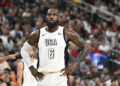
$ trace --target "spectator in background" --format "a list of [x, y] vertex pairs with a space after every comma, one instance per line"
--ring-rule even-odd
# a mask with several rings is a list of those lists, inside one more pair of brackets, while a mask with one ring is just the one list
[[103, 86], [103, 85], [102, 81], [100, 77], [95, 77], [94, 82], [95, 82], [95, 86]]
[[6, 80], [5, 74], [6, 75], [10, 76], [6, 78], [10, 78], [10, 82], [11, 80], [10, 84], [13, 84], [11, 82], [15, 83], [14, 84], [14, 86], [17, 86], [16, 76], [12, 74], [12, 71], [10, 69], [6, 68], [5, 70], [4, 68], [3, 77], [2, 75], [3, 80]]
[[106, 53], [107, 54], [110, 50], [110, 46], [108, 45], [107, 44], [105, 40], [102, 40], [101, 46], [100, 44], [98, 48], [102, 53]]
[[92, 28], [90, 24], [90, 22], [83, 21], [84, 29], [88, 32], [86, 33], [91, 34], [92, 30], [90, 29]]
[[14, 28], [11, 32], [10, 30], [10, 35], [13, 39], [17, 37], [22, 37], [23, 35], [23, 33], [20, 29], [20, 23], [16, 23]]
[[109, 37], [113, 37], [114, 36], [119, 32], [117, 28], [117, 25], [116, 24], [112, 24], [112, 27], [110, 28], [106, 31], [106, 35]]
[[80, 86], [81, 80], [81, 78], [80, 77], [76, 77], [74, 81], [74, 86]]
[[31, 15], [30, 8], [28, 7], [26, 7], [24, 13], [23, 11], [22, 17], [30, 17]]
[[99, 29], [96, 29], [91, 32], [93, 33], [89, 35], [89, 37], [95, 39], [99, 38]]
[[9, 75], [7, 74], [5, 75], [4, 76], [4, 82], [8, 85], [6, 86], [10, 86], [12, 82]]
[[5, 48], [4, 48], [2, 39], [0, 39], [0, 55], [4, 52]]
[[84, 77], [88, 71], [89, 71], [91, 66], [93, 66], [92, 62], [91, 57], [87, 56], [89, 57], [86, 57], [84, 61], [81, 62], [79, 66], [80, 68], [79, 67], [81, 74], [81, 76]]
[[1, 25], [5, 23], [4, 22], [6, 21], [6, 19], [5, 15], [1, 9], [0, 10], [0, 23]]
[[101, 76], [101, 77], [104, 82], [108, 80], [109, 80], [110, 77], [109, 72], [107, 68], [103, 68], [103, 70]]
[[94, 79], [96, 77], [100, 77], [101, 73], [98, 69], [97, 67], [93, 66], [91, 66], [89, 71], [87, 73], [89, 76], [89, 78]]
[[99, 45], [98, 40], [96, 40], [92, 38], [90, 39], [91, 43], [91, 52], [96, 53], [100, 53], [100, 50], [98, 48]]
[[116, 81], [112, 82], [110, 86], [120, 86], [115, 82]]
[[37, 21], [36, 24], [36, 26], [31, 30], [34, 31], [40, 28], [40, 26], [41, 22], [39, 21]]
[[7, 86], [7, 84], [2, 81], [1, 80], [0, 86]]
[[104, 85], [106, 86], [110, 86], [114, 80], [114, 83], [116, 81], [116, 77], [113, 75], [112, 75], [109, 80], [105, 81]]
[[9, 51], [11, 51], [13, 49], [14, 45], [14, 43], [12, 39], [10, 38], [9, 33], [9, 29], [10, 31], [9, 27], [4, 25], [2, 28], [3, 28], [3, 35], [0, 36], [1, 40], [2, 38], [4, 48]]
[[80, 86], [95, 86], [95, 83], [86, 76], [82, 81], [81, 80]]

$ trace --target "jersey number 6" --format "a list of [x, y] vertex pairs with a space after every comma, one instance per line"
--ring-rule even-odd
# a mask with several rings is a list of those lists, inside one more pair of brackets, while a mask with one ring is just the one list
[[54, 57], [54, 49], [53, 48], [49, 48], [48, 51], [48, 57], [49, 59], [53, 59]]

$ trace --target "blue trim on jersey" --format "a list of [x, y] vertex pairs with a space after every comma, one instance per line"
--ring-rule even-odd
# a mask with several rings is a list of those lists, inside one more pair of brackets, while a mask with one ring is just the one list
[[39, 31], [38, 36], [39, 36], [37, 41], [37, 45], [38, 44], [40, 37], [40, 28]]
[[[37, 61], [38, 59], [37, 64], [37, 70], [39, 67], [39, 62], [40, 64], [39, 59], [39, 54], [38, 52], [38, 56]], [[37, 45], [40, 39], [40, 28], [39, 31], [39, 35], [37, 43]], [[39, 48], [38, 51], [39, 53]]]
[[69, 56], [68, 49], [69, 43], [68, 45], [69, 41], [66, 40], [65, 33], [65, 28], [63, 28], [63, 35], [66, 45], [64, 53], [65, 57], [64, 55], [65, 62], [65, 66], [68, 66]]
[[63, 28], [63, 35], [66, 45], [67, 43], [67, 41], [65, 35], [65, 28]]
[[67, 41], [64, 53], [65, 57], [64, 55], [65, 62], [65, 66], [68, 66], [69, 57], [68, 48], [69, 44], [67, 43], [70, 41]]

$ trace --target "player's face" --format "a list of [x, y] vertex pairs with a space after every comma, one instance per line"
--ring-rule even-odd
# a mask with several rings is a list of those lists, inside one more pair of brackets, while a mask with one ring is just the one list
[[34, 51], [31, 49], [29, 52], [29, 53], [31, 57], [34, 56]]
[[58, 16], [58, 11], [54, 9], [49, 9], [47, 13], [46, 19], [48, 27], [49, 26], [56, 26], [58, 23], [58, 19], [59, 21]]

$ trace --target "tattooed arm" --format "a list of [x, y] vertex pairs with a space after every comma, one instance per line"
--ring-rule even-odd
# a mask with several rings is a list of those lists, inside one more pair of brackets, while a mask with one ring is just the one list
[[65, 71], [63, 73], [63, 75], [70, 75], [73, 71], [74, 73], [74, 71], [79, 64], [84, 58], [88, 53], [89, 51], [89, 46], [84, 40], [84, 39], [79, 36], [76, 32], [69, 30], [65, 30], [65, 36], [67, 40], [72, 42], [81, 49], [81, 51], [78, 56], [75, 60], [72, 65], [70, 65], [61, 71]]

